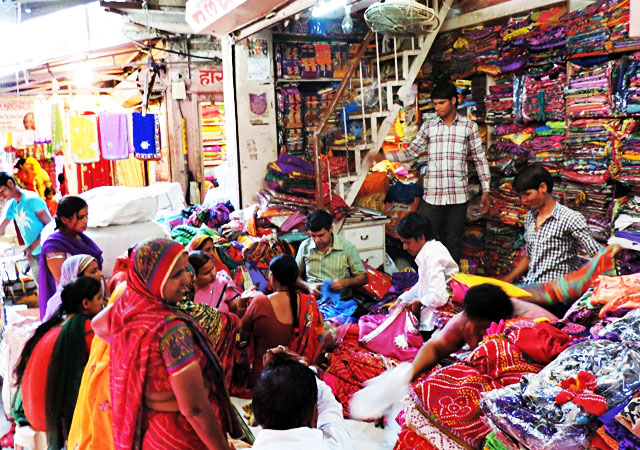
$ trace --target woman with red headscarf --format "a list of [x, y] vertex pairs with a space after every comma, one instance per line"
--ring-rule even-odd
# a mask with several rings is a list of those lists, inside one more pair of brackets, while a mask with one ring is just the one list
[[206, 449], [228, 449], [227, 433], [237, 437], [242, 431], [238, 416], [230, 402], [221, 366], [209, 340], [198, 325], [174, 305], [181, 301], [189, 282], [187, 271], [187, 255], [183, 246], [169, 239], [152, 239], [138, 244], [132, 252], [126, 290], [109, 312], [111, 373], [110, 383], [115, 449]]

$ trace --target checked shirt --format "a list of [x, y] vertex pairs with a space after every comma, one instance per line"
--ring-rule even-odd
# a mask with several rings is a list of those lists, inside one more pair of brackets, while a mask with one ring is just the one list
[[450, 125], [446, 125], [440, 117], [424, 123], [421, 127], [416, 137], [404, 151], [385, 154], [389, 160], [397, 162], [404, 162], [412, 160], [426, 152], [427, 162], [424, 183], [425, 192], [424, 199], [427, 203], [434, 205], [451, 205], [464, 203], [469, 200], [467, 156], [470, 154], [475, 163], [483, 192], [488, 192], [490, 188], [490, 175], [489, 168], [476, 123], [458, 114]]
[[601, 248], [592, 237], [585, 218], [579, 213], [567, 207], [556, 202], [552, 213], [541, 226], [537, 232], [535, 227], [538, 210], [529, 210], [525, 219], [525, 232], [526, 252], [530, 260], [528, 272], [523, 280], [523, 284], [537, 283], [551, 281], [576, 269], [575, 260], [580, 248], [592, 258]]

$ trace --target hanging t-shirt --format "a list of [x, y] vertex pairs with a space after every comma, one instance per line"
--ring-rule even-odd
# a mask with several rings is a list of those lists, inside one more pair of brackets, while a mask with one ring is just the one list
[[103, 158], [107, 160], [115, 160], [128, 159], [129, 155], [129, 143], [127, 123], [127, 117], [123, 114], [111, 114], [101, 113], [98, 117], [100, 140], [100, 147]]
[[159, 123], [156, 116], [153, 114], [132, 113], [132, 128], [134, 151], [134, 156], [139, 159], [148, 160], [155, 160], [161, 158], [160, 136], [160, 130]]
[[70, 143], [72, 159], [76, 163], [94, 163], [100, 160], [97, 126], [97, 120], [95, 115], [85, 115], [81, 116], [69, 116], [70, 132]]
[[[7, 209], [6, 216], [6, 220], [15, 220], [22, 235], [26, 246], [30, 245], [39, 237], [42, 230], [45, 226], [35, 212], [42, 210], [48, 211], [47, 206], [44, 201], [40, 196], [33, 192], [22, 190], [22, 195], [19, 203], [13, 198]], [[33, 250], [32, 255], [36, 256], [40, 254], [41, 247], [39, 246]]]

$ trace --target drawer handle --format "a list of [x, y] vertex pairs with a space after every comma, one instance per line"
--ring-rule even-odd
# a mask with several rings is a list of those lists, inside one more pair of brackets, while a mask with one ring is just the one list
[[362, 236], [361, 234], [360, 239], [360, 240], [364, 241], [369, 239], [369, 236], [367, 235]]

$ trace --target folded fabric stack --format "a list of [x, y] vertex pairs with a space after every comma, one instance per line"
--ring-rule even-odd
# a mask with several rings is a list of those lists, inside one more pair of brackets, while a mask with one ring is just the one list
[[604, 242], [610, 237], [611, 231], [611, 208], [614, 192], [613, 184], [586, 184], [571, 182], [563, 183], [565, 192], [564, 196], [565, 200], [565, 205], [572, 209], [580, 212], [585, 218], [591, 231], [592, 236], [596, 239]]
[[305, 141], [303, 131], [303, 103], [302, 96], [297, 86], [292, 84], [285, 87], [277, 87], [278, 117], [278, 123], [283, 126], [279, 131], [279, 141], [280, 145], [284, 146], [287, 152], [292, 155], [303, 156], [305, 148]]
[[532, 138], [526, 142], [529, 152], [529, 163], [542, 165], [554, 176], [559, 176], [564, 158], [564, 144], [566, 128], [564, 122], [557, 121], [548, 122], [543, 126], [535, 128]]
[[276, 161], [269, 164], [265, 181], [268, 189], [261, 191], [261, 198], [269, 202], [273, 202], [289, 206], [310, 206], [314, 203], [315, 187], [315, 176], [314, 164], [292, 155], [281, 153]]
[[511, 181], [504, 181], [498, 189], [492, 190], [490, 194], [491, 198], [491, 204], [486, 217], [490, 220], [500, 222], [507, 225], [518, 226], [523, 226], [526, 210], [522, 207], [519, 196], [513, 189]]
[[558, 7], [532, 13], [532, 20], [534, 20], [532, 36], [528, 40], [530, 58], [527, 67], [527, 73], [546, 71], [551, 65], [564, 63], [566, 42], [566, 30], [563, 21], [566, 14], [566, 7]]
[[603, 184], [608, 178], [613, 146], [613, 133], [620, 128], [620, 121], [616, 119], [579, 119], [570, 123], [566, 141], [565, 158], [562, 175], [564, 179], [587, 183]]
[[609, 116], [613, 114], [613, 105], [611, 101], [611, 72], [613, 64], [611, 61], [606, 63], [592, 66], [582, 67], [576, 65], [572, 65], [573, 71], [566, 89], [567, 113], [570, 117], [598, 117]]
[[512, 75], [500, 76], [495, 79], [495, 85], [489, 87], [489, 93], [486, 97], [485, 101], [486, 109], [486, 119], [488, 123], [499, 123], [510, 122], [514, 120], [514, 96], [513, 92], [514, 82], [513, 76]]
[[566, 81], [566, 71], [564, 66], [558, 65], [553, 65], [545, 71], [535, 75], [528, 75], [524, 77], [521, 96], [522, 96], [521, 107], [517, 112], [517, 120], [527, 122], [543, 122], [547, 120], [564, 120], [564, 89]]
[[462, 246], [460, 266], [461, 271], [467, 273], [476, 274], [484, 257], [485, 241], [486, 223], [479, 224], [475, 223], [466, 226], [462, 239]]
[[214, 182], [216, 180], [214, 168], [223, 163], [226, 159], [226, 139], [224, 129], [225, 125], [224, 104], [216, 104], [214, 105], [207, 105], [202, 107], [202, 132], [203, 152], [204, 174], [205, 180]]
[[639, 44], [640, 40], [629, 37], [628, 26], [630, 18], [629, 14], [630, 0], [599, 0], [585, 8], [571, 12], [567, 17], [567, 45], [569, 54], [575, 57], [595, 55], [608, 52], [613, 49], [622, 49]]
[[521, 166], [528, 160], [528, 149], [525, 144], [532, 136], [533, 128], [524, 126], [519, 124], [503, 124], [493, 127], [494, 142], [488, 150], [487, 153], [488, 160], [492, 162], [501, 161], [508, 158], [515, 166]]
[[623, 114], [635, 114], [640, 113], [640, 53], [636, 53], [627, 57], [623, 57], [614, 71], [614, 96], [616, 107], [616, 111]]
[[490, 276], [503, 275], [511, 271], [520, 260], [524, 244], [524, 239], [522, 229], [517, 227], [504, 225], [500, 223], [488, 222], [486, 230], [486, 240], [484, 262], [485, 273]]
[[507, 73], [519, 70], [526, 66], [529, 60], [529, 40], [533, 35], [534, 27], [530, 15], [519, 17], [511, 17], [504, 26], [501, 31], [502, 44], [500, 50], [500, 60], [498, 64], [501, 73]]

